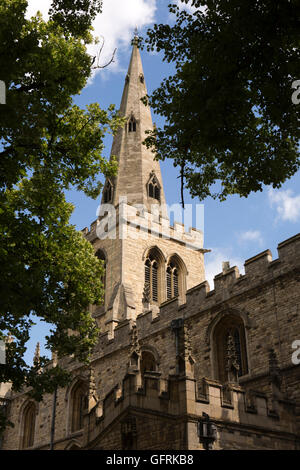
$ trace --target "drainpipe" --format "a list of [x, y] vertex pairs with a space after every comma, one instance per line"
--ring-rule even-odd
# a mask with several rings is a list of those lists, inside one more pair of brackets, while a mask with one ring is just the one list
[[171, 323], [171, 328], [175, 335], [175, 341], [176, 361], [176, 375], [180, 374], [179, 373], [179, 364], [178, 360], [179, 354], [179, 331], [183, 326], [183, 319], [181, 318], [174, 320]]
[[[57, 396], [57, 387], [56, 385], [54, 392], [53, 398], [52, 415], [51, 425], [50, 436], [50, 450], [54, 450], [54, 445], [55, 425], [56, 412]], [[58, 360], [57, 355], [54, 350], [53, 352], [52, 350], [52, 366], [53, 368], [57, 366], [57, 362]]]
[[54, 450], [53, 446], [54, 442], [55, 428], [56, 407], [57, 399], [57, 386], [54, 391], [53, 399], [52, 416], [51, 428], [50, 441], [50, 450]]

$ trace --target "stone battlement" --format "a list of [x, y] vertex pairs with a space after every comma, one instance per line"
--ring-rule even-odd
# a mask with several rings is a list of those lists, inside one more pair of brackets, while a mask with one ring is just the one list
[[270, 250], [266, 250], [251, 258], [245, 261], [245, 274], [240, 274], [239, 270], [237, 266], [231, 267], [218, 274], [214, 278], [214, 289], [210, 291], [210, 287], [207, 280], [187, 291], [187, 305], [191, 298], [197, 297], [197, 301], [202, 303], [205, 301], [209, 302], [214, 298], [219, 296], [224, 300], [228, 297], [240, 292], [241, 290], [248, 289], [262, 283], [262, 281], [270, 281], [279, 276], [300, 266], [300, 233], [283, 242], [278, 245], [278, 258], [272, 261], [272, 254]]
[[255, 432], [261, 428], [274, 432], [295, 433], [295, 426], [293, 417], [294, 407], [292, 402], [278, 400], [270, 404], [267, 398], [264, 394], [256, 392], [249, 394], [239, 386], [234, 384], [223, 385], [217, 382], [204, 378], [201, 384], [197, 384], [196, 380], [187, 377], [173, 376], [166, 380], [160, 378], [160, 374], [152, 372], [145, 373], [143, 377], [137, 372], [131, 372], [125, 376], [121, 384], [113, 388], [103, 401], [99, 403], [90, 411], [87, 422], [92, 423], [93, 434], [89, 434], [90, 442], [102, 433], [119, 417], [125, 415], [126, 410], [137, 412], [162, 414], [166, 417], [179, 418], [184, 412], [197, 421], [202, 417], [203, 413], [207, 413], [216, 424], [222, 421], [234, 425], [235, 423]]
[[132, 328], [135, 321], [141, 338], [142, 338], [169, 326], [172, 320], [182, 316], [188, 318], [191, 313], [195, 311], [194, 307], [197, 306], [197, 310], [204, 310], [212, 307], [218, 302], [226, 301], [231, 297], [242, 293], [261, 284], [263, 282], [271, 282], [279, 276], [300, 266], [300, 233], [294, 237], [279, 244], [278, 247], [279, 259], [272, 260], [271, 252], [267, 250], [249, 259], [245, 263], [245, 274], [242, 276], [236, 266], [230, 268], [224, 272], [215, 276], [214, 281], [214, 289], [210, 290], [209, 283], [205, 281], [187, 291], [185, 304], [180, 304], [178, 298], [171, 299], [161, 304], [159, 308], [151, 308], [146, 312], [138, 312], [136, 320], [127, 320], [120, 322], [118, 326], [114, 329], [113, 333], [102, 333], [100, 343], [97, 347], [96, 353], [98, 354], [101, 350], [104, 355], [114, 351], [117, 348], [129, 345]]
[[118, 236], [123, 239], [128, 238], [126, 237], [135, 239], [139, 238], [146, 239], [149, 233], [155, 237], [166, 239], [174, 240], [185, 245], [189, 248], [197, 250], [203, 249], [203, 231], [190, 227], [189, 231], [185, 231], [185, 225], [176, 221], [172, 227], [167, 216], [165, 217], [158, 213], [151, 213], [130, 204], [121, 203], [115, 208], [111, 207], [111, 212], [101, 218], [95, 220], [91, 225], [90, 230], [84, 228], [82, 232], [90, 242], [97, 237], [101, 239], [108, 238], [115, 238]]

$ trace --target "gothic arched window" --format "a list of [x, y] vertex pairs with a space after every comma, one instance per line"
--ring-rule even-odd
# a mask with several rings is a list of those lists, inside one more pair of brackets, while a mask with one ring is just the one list
[[128, 131], [131, 132], [136, 132], [136, 121], [134, 117], [132, 116], [129, 121], [128, 124]]
[[154, 356], [151, 352], [147, 351], [143, 351], [141, 357], [141, 363], [140, 367], [142, 375], [146, 372], [151, 372], [156, 371], [157, 365], [156, 366], [156, 361]]
[[248, 373], [248, 364], [246, 347], [245, 330], [243, 321], [238, 315], [227, 315], [216, 325], [214, 336], [214, 344], [216, 360], [218, 380], [223, 382], [232, 381]]
[[148, 183], [148, 196], [159, 201], [160, 201], [160, 186], [158, 181], [155, 175], [153, 174], [152, 174]]
[[103, 200], [105, 204], [111, 201], [112, 199], [112, 186], [109, 180], [105, 184], [105, 186], [103, 192]]
[[23, 420], [23, 435], [22, 448], [24, 449], [32, 447], [34, 443], [35, 430], [36, 412], [36, 405], [32, 402], [30, 402], [26, 407], [24, 411]]
[[88, 390], [87, 386], [84, 382], [80, 381], [73, 387], [71, 394], [71, 433], [83, 429], [83, 421], [84, 413], [88, 406]]

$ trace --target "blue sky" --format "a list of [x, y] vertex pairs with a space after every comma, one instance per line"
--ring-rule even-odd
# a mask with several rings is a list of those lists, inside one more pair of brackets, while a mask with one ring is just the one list
[[[232, 196], [223, 203], [210, 199], [204, 201], [205, 222], [204, 231], [204, 246], [213, 252], [206, 254], [206, 276], [213, 290], [213, 277], [222, 270], [222, 261], [230, 261], [231, 266], [237, 265], [242, 273], [245, 260], [266, 249], [270, 249], [273, 255], [273, 259], [277, 258], [277, 244], [299, 232], [300, 212], [300, 173], [298, 172], [277, 191], [266, 186], [262, 192], [254, 193], [247, 198]], [[75, 98], [75, 102], [82, 107], [93, 102], [99, 102], [102, 109], [113, 103], [119, 108], [126, 72], [128, 67], [131, 51], [130, 41], [136, 24], [141, 36], [155, 23], [173, 22], [167, 7], [169, 1], [161, 0], [104, 0], [103, 12], [95, 22], [95, 35], [106, 37], [100, 61], [104, 65], [110, 58], [114, 48], [117, 48], [115, 60], [109, 67], [99, 70], [79, 96]], [[100, 199], [94, 201], [75, 191], [69, 191], [66, 198], [76, 206], [70, 222], [79, 230], [90, 225], [96, 218], [96, 212]], [[141, 51], [145, 77], [149, 95], [158, 86], [162, 79], [173, 72], [173, 66], [163, 62], [161, 54], [151, 54]], [[174, 168], [171, 160], [165, 160], [161, 165], [162, 174], [167, 204], [180, 203], [180, 184], [178, 178], [178, 169]], [[32, 339], [28, 345], [26, 360], [31, 361], [36, 341], [43, 343], [43, 337], [48, 327], [40, 323], [33, 331]], [[41, 1], [29, 0], [30, 13], [34, 13], [37, 8], [41, 9]], [[109, 159], [111, 140], [109, 136], [105, 141], [105, 156]], [[190, 197], [189, 193], [185, 190], [185, 202], [195, 204], [200, 202]], [[43, 0], [42, 12], [46, 17], [49, 1]], [[162, 119], [152, 113], [153, 120], [158, 126], [163, 124]], [[94, 55], [97, 50], [91, 48], [90, 52]], [[41, 344], [41, 354], [46, 352]]]

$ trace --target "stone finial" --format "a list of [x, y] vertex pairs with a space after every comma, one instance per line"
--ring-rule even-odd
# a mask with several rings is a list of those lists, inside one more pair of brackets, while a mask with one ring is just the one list
[[151, 299], [150, 285], [149, 282], [145, 282], [143, 293], [143, 297], [142, 302], [145, 303], [150, 303]]
[[34, 355], [33, 361], [34, 365], [39, 365], [40, 359], [40, 344], [41, 343], [37, 342]]
[[222, 264], [222, 272], [225, 273], [230, 269], [230, 262], [228, 261], [223, 261]]
[[231, 334], [228, 335], [227, 346], [227, 347], [226, 370], [228, 374], [228, 381], [231, 382], [237, 382], [238, 376], [238, 372], [240, 367], [238, 363], [236, 350], [235, 347], [234, 340]]
[[93, 367], [91, 366], [89, 370], [89, 394], [90, 396], [95, 395], [96, 391], [95, 373], [95, 371]]
[[87, 409], [89, 413], [97, 404], [98, 402], [98, 397], [96, 388], [95, 371], [94, 367], [92, 366], [91, 366], [88, 371], [88, 397]]
[[56, 352], [52, 350], [51, 358], [53, 367], [56, 367], [58, 360], [58, 356]]
[[138, 33], [138, 29], [136, 25], [134, 32], [133, 43], [132, 41], [133, 45], [139, 46], [138, 45], [138, 38], [139, 40]]

